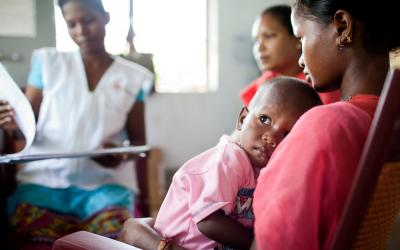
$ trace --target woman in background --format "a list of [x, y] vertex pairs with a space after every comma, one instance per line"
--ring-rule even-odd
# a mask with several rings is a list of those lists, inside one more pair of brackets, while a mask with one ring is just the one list
[[[34, 51], [26, 94], [37, 118], [37, 129], [35, 139], [29, 153], [64, 152], [88, 151], [112, 145], [121, 145], [126, 138], [134, 145], [146, 144], [144, 117], [144, 89], [152, 80], [152, 75], [141, 66], [107, 53], [104, 45], [105, 27], [109, 20], [109, 14], [104, 10], [101, 0], [59, 0], [59, 5], [68, 27], [69, 35], [79, 47], [79, 51], [69, 52], [60, 52], [52, 48], [45, 48]], [[82, 158], [31, 162], [21, 167], [17, 175], [18, 187], [8, 200], [8, 209], [17, 247], [33, 249], [35, 243], [45, 244], [49, 249], [54, 240], [61, 236], [79, 230], [85, 230], [112, 237], [118, 233], [124, 220], [132, 215], [134, 195], [138, 191], [136, 186], [132, 160], [127, 160], [120, 156], [112, 156], [92, 159]], [[1, 104], [0, 124], [4, 126], [13, 121], [12, 107], [7, 104]]]
[[[291, 10], [290, 6], [282, 5], [277, 5], [264, 10], [254, 23], [252, 31], [252, 36], [254, 40], [253, 54], [262, 75], [251, 83], [240, 92], [240, 97], [244, 105], [248, 105], [255, 94], [260, 85], [264, 84], [267, 80], [280, 75], [291, 76], [305, 81], [304, 73], [298, 63], [301, 53], [301, 45], [298, 39], [294, 36], [290, 18]], [[339, 90], [331, 93], [319, 93], [324, 104], [334, 102], [340, 100], [340, 95]]]

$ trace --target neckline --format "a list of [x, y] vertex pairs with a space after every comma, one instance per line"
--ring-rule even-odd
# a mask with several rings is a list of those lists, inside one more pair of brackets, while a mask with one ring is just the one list
[[109, 55], [111, 56], [113, 60], [111, 63], [103, 73], [96, 85], [95, 88], [91, 89], [89, 86], [88, 76], [87, 76], [85, 67], [84, 63], [83, 58], [79, 50], [76, 51], [76, 56], [77, 56], [79, 60], [78, 60], [80, 64], [80, 68], [81, 74], [84, 80], [84, 86], [88, 94], [94, 94], [98, 88], [102, 85], [103, 80], [106, 76], [108, 72], [113, 66], [114, 65], [117, 58], [113, 55]]
[[378, 95], [370, 94], [357, 94], [355, 95], [351, 95], [343, 99], [341, 99], [341, 101], [346, 102], [351, 102], [356, 101], [362, 99], [379, 99], [379, 97]]

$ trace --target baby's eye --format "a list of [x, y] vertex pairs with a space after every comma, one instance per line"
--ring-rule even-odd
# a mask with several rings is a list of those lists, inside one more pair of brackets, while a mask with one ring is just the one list
[[259, 118], [260, 122], [267, 125], [271, 125], [272, 121], [271, 118], [265, 115], [260, 115]]

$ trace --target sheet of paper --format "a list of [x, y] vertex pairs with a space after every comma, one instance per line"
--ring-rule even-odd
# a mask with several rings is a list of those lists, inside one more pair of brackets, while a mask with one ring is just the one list
[[144, 156], [143, 154], [150, 150], [150, 146], [146, 145], [140, 146], [132, 146], [122, 147], [103, 149], [94, 150], [85, 152], [59, 153], [37, 154], [16, 154], [10, 155], [0, 156], [0, 164], [4, 163], [8, 164], [9, 163], [21, 163], [33, 161], [52, 159], [65, 158], [90, 157], [100, 156], [125, 153], [128, 154], [134, 154], [140, 156]]
[[24, 148], [20, 153], [23, 153], [26, 149], [30, 147], [33, 141], [35, 134], [36, 127], [34, 115], [33, 111], [29, 102], [26, 98], [24, 94], [19, 87], [10, 76], [0, 62], [0, 99], [4, 99], [8, 101], [13, 108], [16, 114], [15, 119], [17, 124], [21, 130], [24, 135], [26, 140], [26, 144]]

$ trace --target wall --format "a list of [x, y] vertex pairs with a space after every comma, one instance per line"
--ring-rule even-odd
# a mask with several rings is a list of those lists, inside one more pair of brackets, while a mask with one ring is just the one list
[[0, 50], [4, 53], [8, 54], [14, 52], [19, 53], [22, 57], [20, 61], [16, 62], [4, 61], [3, 64], [14, 79], [19, 85], [23, 85], [26, 83], [27, 73], [29, 70], [31, 54], [33, 49], [46, 46], [55, 46], [55, 37], [54, 14], [53, 0], [36, 0], [37, 32], [36, 37], [32, 38], [0, 37]]
[[157, 94], [149, 98], [147, 109], [148, 141], [154, 146], [160, 147], [164, 152], [167, 167], [176, 168], [195, 155], [215, 145], [222, 134], [228, 134], [233, 131], [237, 115], [241, 107], [238, 95], [238, 91], [253, 79], [257, 77], [259, 73], [252, 56], [252, 44], [250, 35], [253, 22], [257, 15], [266, 7], [277, 3], [288, 2], [283, 0], [279, 1], [254, 0], [250, 1], [234, 0], [219, 0], [217, 12], [218, 20], [218, 63], [219, 73], [218, 77], [219, 87], [217, 93], [199, 94]]

